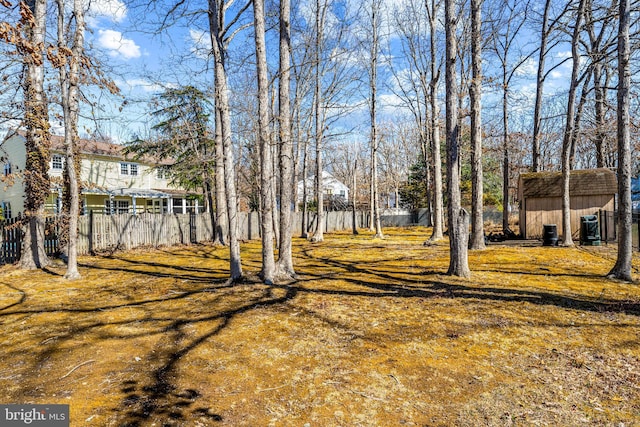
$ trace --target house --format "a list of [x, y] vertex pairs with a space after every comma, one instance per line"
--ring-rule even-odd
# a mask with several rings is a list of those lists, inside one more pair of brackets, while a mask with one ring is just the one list
[[[520, 207], [520, 215], [519, 220], [520, 232], [524, 238], [531, 239], [542, 238], [544, 224], [557, 224], [558, 234], [562, 234], [562, 172], [539, 172], [537, 173], [522, 173], [519, 179], [518, 192]], [[571, 228], [574, 238], [579, 237], [580, 227], [580, 217], [586, 215], [597, 215], [600, 210], [615, 211], [615, 198], [617, 191], [617, 179], [615, 173], [605, 168], [586, 170], [575, 170], [570, 172], [570, 192]], [[614, 226], [611, 218], [611, 224], [600, 224], [600, 227], [606, 226], [613, 230]]]
[[[349, 189], [345, 184], [336, 179], [333, 175], [326, 171], [322, 171], [322, 185], [325, 198], [340, 200], [346, 204], [349, 199]], [[297, 185], [297, 203], [302, 203], [304, 185], [307, 189], [307, 199], [311, 200], [315, 191], [315, 176], [311, 176], [306, 179], [299, 181]]]
[[[134, 214], [146, 212], [157, 213], [185, 213], [201, 210], [198, 201], [193, 194], [170, 184], [162, 167], [163, 163], [154, 162], [148, 159], [136, 160], [132, 154], [125, 154], [123, 146], [102, 141], [79, 139], [81, 194], [81, 205], [83, 215], [91, 212], [110, 214]], [[11, 218], [24, 211], [25, 191], [21, 172], [25, 170], [26, 160], [25, 137], [21, 132], [10, 132], [0, 146], [0, 160], [3, 165], [3, 181], [0, 185], [0, 205], [5, 218]], [[52, 183], [51, 192], [46, 202], [45, 210], [53, 214], [58, 213], [62, 205], [63, 170], [65, 161], [63, 136], [51, 136], [51, 157], [49, 163], [49, 174]]]

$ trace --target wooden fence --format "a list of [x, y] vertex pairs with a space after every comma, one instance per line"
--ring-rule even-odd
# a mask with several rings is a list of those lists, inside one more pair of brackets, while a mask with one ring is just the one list
[[[147, 213], [134, 215], [128, 214], [107, 215], [99, 213], [92, 213], [79, 218], [78, 255], [127, 250], [142, 247], [158, 247], [197, 243], [211, 241], [213, 236], [211, 219], [209, 213], [193, 214], [155, 214]], [[23, 232], [18, 219], [1, 221], [2, 241], [0, 253], [0, 263], [13, 263], [20, 259], [22, 244]], [[257, 212], [242, 212], [238, 214], [239, 237], [242, 241], [260, 238], [260, 220]], [[351, 212], [334, 211], [325, 213], [324, 230], [328, 232], [338, 230], [351, 229], [353, 222], [353, 216]], [[49, 256], [59, 255], [56, 218], [47, 218], [46, 249]], [[301, 213], [294, 214], [292, 223], [294, 236], [301, 232]], [[366, 226], [368, 220], [366, 214], [358, 212], [356, 222], [358, 227]], [[309, 223], [314, 228], [316, 220], [315, 214], [310, 214]]]
[[79, 225], [78, 254], [87, 254], [106, 251], [127, 250], [139, 247], [154, 247], [203, 242], [212, 239], [211, 221], [208, 214], [155, 214], [147, 213], [135, 215], [124, 214], [120, 215], [92, 214], [80, 217]]
[[[22, 226], [22, 219], [19, 215], [18, 217], [6, 220], [0, 221], [0, 235], [1, 239], [0, 252], [0, 264], [5, 263], [13, 263], [20, 259], [22, 250], [22, 243], [24, 236], [24, 230]], [[58, 252], [58, 246], [57, 225], [54, 217], [45, 218], [45, 251], [48, 256], [55, 256]]]

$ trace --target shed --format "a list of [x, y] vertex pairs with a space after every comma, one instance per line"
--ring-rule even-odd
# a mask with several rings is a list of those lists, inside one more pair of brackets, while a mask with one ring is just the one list
[[[521, 173], [519, 180], [518, 192], [520, 205], [520, 214], [519, 218], [520, 232], [524, 238], [531, 239], [542, 238], [544, 224], [557, 224], [558, 233], [562, 234], [562, 172], [538, 172], [536, 173]], [[576, 170], [570, 172], [570, 197], [572, 238], [578, 238], [580, 230], [580, 217], [586, 215], [597, 215], [599, 210], [614, 211], [615, 207], [615, 196], [617, 192], [617, 179], [615, 173], [605, 168], [598, 169]], [[605, 226], [614, 229], [613, 216], [608, 216], [610, 223]], [[600, 224], [601, 228], [606, 225]]]

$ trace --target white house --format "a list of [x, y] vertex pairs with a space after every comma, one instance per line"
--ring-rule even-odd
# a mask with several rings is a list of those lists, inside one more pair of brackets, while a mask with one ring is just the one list
[[[120, 213], [185, 213], [199, 210], [198, 201], [189, 192], [171, 185], [159, 164], [149, 160], [135, 161], [132, 155], [125, 155], [123, 146], [106, 142], [81, 139], [79, 143], [80, 159], [81, 201], [83, 213], [92, 211], [109, 214]], [[3, 166], [3, 179], [0, 185], [0, 205], [5, 218], [10, 218], [24, 211], [25, 194], [22, 176], [26, 163], [25, 136], [19, 132], [11, 132], [0, 145], [0, 160]], [[52, 213], [60, 212], [62, 197], [62, 176], [65, 159], [63, 138], [59, 136], [51, 136], [51, 157], [49, 163], [49, 174], [52, 182], [51, 193], [46, 203], [45, 209]]]
[[[346, 203], [349, 199], [349, 189], [345, 184], [336, 179], [333, 175], [326, 171], [322, 171], [322, 180], [323, 194], [326, 196], [336, 196], [343, 199]], [[299, 181], [297, 185], [297, 203], [302, 203], [303, 193], [303, 189], [306, 184], [308, 201], [313, 198], [315, 182], [315, 176], [311, 176], [303, 181]]]

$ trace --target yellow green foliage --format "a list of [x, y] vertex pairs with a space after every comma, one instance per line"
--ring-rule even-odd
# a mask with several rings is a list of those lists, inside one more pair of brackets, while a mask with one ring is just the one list
[[[3, 403], [69, 403], [73, 426], [368, 426], [640, 425], [640, 286], [604, 279], [615, 259], [614, 247], [565, 248], [496, 245], [470, 254], [471, 280], [445, 276], [448, 264], [448, 242], [423, 246], [430, 231], [424, 228], [385, 230], [386, 240], [372, 239], [372, 235], [329, 234], [321, 244], [296, 239], [294, 259], [299, 279], [294, 283], [266, 286], [252, 279], [235, 286], [226, 285], [228, 249], [203, 245], [80, 258], [81, 281], [65, 281], [63, 264], [40, 272], [25, 272], [9, 267], [0, 270], [0, 385]], [[260, 242], [249, 242], [242, 245], [244, 270], [254, 276], [260, 269]], [[636, 281], [640, 261], [634, 258]]]

